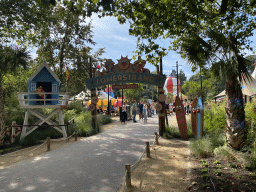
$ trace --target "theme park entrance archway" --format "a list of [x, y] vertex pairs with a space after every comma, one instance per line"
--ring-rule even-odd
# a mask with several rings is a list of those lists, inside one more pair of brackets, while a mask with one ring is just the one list
[[[97, 101], [98, 101], [96, 93], [96, 87], [107, 85], [131, 83], [137, 83], [148, 84], [158, 86], [159, 105], [158, 105], [160, 113], [159, 114], [159, 121], [162, 121], [162, 118], [164, 118], [164, 105], [165, 99], [163, 89], [166, 77], [160, 74], [150, 74], [150, 70], [144, 68], [147, 61], [139, 59], [133, 63], [129, 62], [132, 60], [121, 56], [121, 58], [116, 65], [110, 58], [105, 63], [104, 69], [100, 72], [98, 72], [98, 77], [93, 77], [91, 73], [91, 79], [87, 80], [86, 83], [87, 88], [91, 90], [91, 100], [92, 102], [90, 106], [90, 110], [92, 111], [92, 118], [93, 128], [96, 130], [97, 113], [96, 108]], [[91, 68], [92, 70], [92, 63]]]

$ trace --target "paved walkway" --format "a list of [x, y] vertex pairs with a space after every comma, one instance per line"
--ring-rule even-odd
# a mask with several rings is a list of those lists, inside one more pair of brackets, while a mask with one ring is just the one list
[[59, 150], [49, 152], [31, 159], [19, 163], [0, 171], [0, 192], [11, 191], [19, 192], [22, 191], [34, 191], [38, 192], [43, 191], [80, 192], [84, 191], [89, 192], [101, 192], [116, 191], [124, 179], [125, 171], [125, 164], [134, 164], [140, 158], [145, 147], [145, 142], [148, 141], [152, 144], [154, 140], [154, 132], [158, 131], [158, 118], [156, 115], [152, 118], [148, 118], [148, 123], [144, 124], [140, 121], [137, 123], [127, 122], [127, 124], [119, 126], [59, 149]]

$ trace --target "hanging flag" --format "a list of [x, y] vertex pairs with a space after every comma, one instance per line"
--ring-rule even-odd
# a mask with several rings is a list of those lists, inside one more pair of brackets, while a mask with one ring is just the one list
[[66, 69], [66, 79], [67, 81], [70, 77], [70, 74], [68, 70], [68, 66]]

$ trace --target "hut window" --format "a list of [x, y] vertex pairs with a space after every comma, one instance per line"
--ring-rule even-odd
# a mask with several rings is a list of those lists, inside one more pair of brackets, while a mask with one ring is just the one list
[[36, 89], [36, 83], [31, 83], [31, 91], [35, 91]]
[[57, 84], [53, 84], [52, 87], [52, 92], [57, 92]]

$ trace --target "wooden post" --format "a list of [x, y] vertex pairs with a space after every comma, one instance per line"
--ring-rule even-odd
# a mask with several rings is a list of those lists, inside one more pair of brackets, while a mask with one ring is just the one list
[[11, 129], [12, 128], [11, 131], [11, 143], [12, 145], [15, 141], [15, 131], [16, 127], [13, 127], [14, 126], [16, 125], [16, 121], [14, 121], [13, 120], [12, 125]]
[[131, 176], [130, 165], [125, 165], [126, 173], [126, 184], [127, 188], [130, 188], [131, 186]]
[[[97, 104], [96, 102], [95, 107], [95, 109], [91, 111], [92, 121], [92, 127], [95, 132], [99, 132], [97, 130], [97, 106], [96, 108]], [[90, 56], [90, 78], [94, 78], [95, 76], [95, 72], [92, 66], [92, 59]], [[91, 91], [91, 99], [94, 98], [98, 97], [97, 96], [96, 92], [96, 88], [92, 88]]]
[[47, 151], [50, 151], [50, 137], [47, 137]]
[[158, 135], [156, 131], [155, 134], [155, 141], [156, 145], [160, 144], [158, 142]]
[[77, 141], [77, 131], [75, 131], [75, 141]]
[[150, 157], [150, 151], [149, 146], [149, 142], [146, 142], [146, 149], [147, 157]]
[[[160, 110], [158, 115], [159, 119], [159, 135], [162, 136], [163, 136], [163, 134], [165, 130], [165, 112], [166, 114], [165, 105], [165, 100], [164, 102], [160, 102], [160, 101], [158, 102], [162, 105], [162, 109]], [[160, 67], [158, 68], [158, 65], [157, 67], [157, 71], [159, 71], [159, 74], [157, 75], [163, 75], [162, 70], [162, 56], [160, 59]], [[158, 87], [158, 96], [164, 94], [164, 92], [163, 87]], [[160, 68], [160, 71], [159, 69]]]

